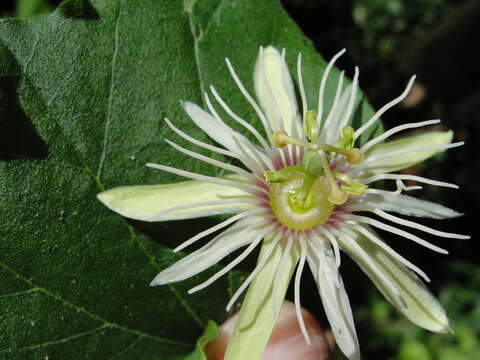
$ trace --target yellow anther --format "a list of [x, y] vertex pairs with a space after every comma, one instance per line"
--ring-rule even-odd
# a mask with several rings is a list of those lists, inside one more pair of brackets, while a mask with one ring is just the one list
[[354, 142], [354, 136], [355, 132], [353, 128], [349, 126], [344, 126], [342, 129], [341, 133], [341, 137], [337, 144], [334, 146], [344, 149], [349, 149], [353, 148]]
[[355, 165], [360, 164], [363, 162], [364, 158], [363, 153], [357, 148], [351, 148], [345, 156], [346, 159], [350, 164]]
[[324, 172], [324, 173], [329, 185], [329, 191], [328, 200], [333, 204], [338, 205], [342, 204], [346, 202], [348, 198], [348, 194], [339, 187], [337, 183], [333, 173], [331, 169], [326, 156], [325, 151], [321, 150], [319, 152]]
[[355, 142], [354, 136], [355, 132], [353, 128], [349, 126], [346, 126], [342, 128], [340, 140], [338, 142], [335, 146], [329, 146], [329, 149], [327, 151], [335, 152], [344, 155], [346, 159], [350, 164], [354, 165], [359, 164], [363, 162], [363, 153], [358, 149], [353, 147]]
[[289, 142], [288, 141], [289, 137], [287, 132], [282, 130], [283, 131], [277, 131], [272, 134], [271, 139], [272, 144], [276, 147], [280, 147], [279, 148], [286, 146]]
[[335, 153], [343, 155], [350, 164], [354, 165], [359, 164], [363, 162], [363, 154], [359, 149], [355, 148], [348, 149], [338, 148], [338, 147], [326, 144], [320, 144], [322, 145], [318, 145], [318, 147], [328, 152]]
[[285, 146], [288, 144], [298, 145], [309, 149], [317, 149], [317, 146], [308, 142], [303, 141], [289, 136], [287, 132], [283, 130], [279, 130], [279, 131], [274, 132], [271, 137], [271, 141], [274, 146], [280, 148]]
[[346, 202], [348, 198], [348, 194], [346, 192], [339, 188], [337, 184], [335, 182], [335, 185], [330, 187], [330, 192], [328, 198], [328, 200], [332, 203], [336, 205], [340, 205], [345, 203]]
[[356, 182], [346, 175], [342, 173], [334, 171], [332, 171], [332, 175], [333, 174], [335, 178], [339, 179], [345, 183], [340, 186], [342, 190], [348, 194], [353, 195], [360, 195], [367, 189], [367, 185], [357, 182]]

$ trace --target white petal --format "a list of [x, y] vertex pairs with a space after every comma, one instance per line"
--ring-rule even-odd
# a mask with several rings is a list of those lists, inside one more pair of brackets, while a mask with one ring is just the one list
[[226, 311], [229, 312], [237, 300], [241, 295], [248, 287], [250, 284], [261, 271], [267, 262], [281, 239], [282, 235], [279, 231], [275, 236], [273, 243], [269, 250], [263, 257], [259, 259], [257, 265], [247, 278], [241, 285], [237, 290], [230, 300], [226, 307]]
[[381, 174], [377, 175], [367, 178], [361, 179], [360, 183], [361, 182], [365, 184], [370, 184], [377, 181], [384, 180], [410, 180], [435, 186], [448, 187], [448, 188], [459, 189], [458, 185], [450, 183], [431, 179], [415, 175], [407, 174]]
[[254, 75], [254, 81], [255, 91], [261, 106], [266, 114], [273, 131], [284, 130], [291, 135], [295, 134], [298, 128], [298, 109], [295, 91], [288, 67], [278, 50], [270, 46], [265, 49], [261, 50], [255, 66]]
[[[413, 272], [409, 270], [401, 264], [385, 251], [362, 235], [346, 230], [343, 231], [346, 232], [370, 255], [370, 260], [374, 262], [382, 271], [384, 276], [386, 276], [397, 285], [397, 289], [400, 291], [401, 297], [393, 295], [389, 289], [380, 278], [378, 273], [373, 271], [346, 239], [340, 238], [339, 240], [343, 249], [358, 263], [363, 270], [375, 284], [380, 291], [394, 306], [412, 322], [419, 326], [432, 331], [441, 333], [449, 331], [449, 322], [444, 310], [440, 304]], [[368, 228], [370, 232], [374, 231]]]
[[240, 154], [237, 143], [240, 142], [250, 142], [247, 138], [232, 129], [221, 120], [213, 116], [199, 107], [198, 105], [187, 101], [182, 103], [184, 109], [195, 124], [207, 134], [212, 139], [237, 155]]
[[335, 107], [335, 111], [330, 113], [326, 120], [322, 131], [323, 131], [320, 141], [324, 142], [328, 144], [336, 144], [339, 138], [341, 131], [341, 122], [342, 118], [346, 115], [348, 103], [352, 89], [352, 83], [346, 87], [341, 94], [338, 102]]
[[[334, 65], [337, 59], [345, 53], [347, 49], [343, 49], [336, 53], [332, 58], [327, 65], [322, 75], [319, 91], [318, 106], [317, 117], [320, 125], [322, 122], [324, 117], [323, 115], [324, 95], [327, 82], [330, 72]], [[304, 113], [307, 109], [304, 106]], [[341, 89], [341, 86], [337, 87]]]
[[362, 134], [365, 131], [377, 121], [379, 120], [384, 113], [407, 97], [412, 87], [416, 77], [414, 74], [410, 79], [405, 90], [401, 95], [387, 103], [381, 108], [365, 123], [359, 128], [355, 132], [355, 138], [358, 139]]
[[412, 166], [433, 156], [438, 153], [444, 150], [430, 150], [407, 152], [408, 150], [425, 146], [440, 146], [450, 144], [453, 137], [453, 131], [442, 132], [438, 131], [433, 131], [422, 134], [408, 137], [376, 145], [365, 153], [365, 163], [368, 159], [377, 157], [389, 153], [393, 153], [397, 151], [406, 151], [398, 155], [376, 161], [368, 165], [363, 175], [365, 177], [377, 174], [392, 172]]
[[151, 283], [152, 286], [181, 281], [191, 277], [216, 264], [226, 256], [243, 246], [248, 245], [256, 236], [259, 230], [258, 226], [250, 226], [252, 219], [242, 219], [212, 240], [207, 244], [199, 249], [181, 259], [158, 274]]
[[[236, 213], [252, 208], [251, 204], [241, 202], [240, 198], [238, 202], [229, 203], [233, 197], [246, 197], [246, 193], [239, 189], [227, 186], [215, 184], [194, 180], [170, 184], [131, 186], [126, 186], [110, 189], [97, 195], [98, 199], [109, 208], [123, 216], [134, 219], [146, 221], [162, 221], [195, 218], [213, 215]], [[216, 203], [209, 206], [190, 207], [185, 209], [180, 209], [169, 212], [167, 210], [181, 206], [198, 203], [207, 203], [212, 201]], [[228, 200], [222, 205], [217, 202], [222, 200]]]
[[337, 343], [341, 351], [350, 359], [360, 359], [360, 349], [355, 329], [351, 307], [344, 286], [342, 278], [338, 273], [338, 270], [331, 250], [327, 250], [324, 244], [317, 242], [322, 248], [317, 250], [323, 253], [317, 265], [311, 256], [308, 257], [310, 267], [313, 273], [318, 286], [323, 305]]
[[366, 152], [375, 145], [380, 143], [385, 140], [391, 136], [396, 134], [407, 129], [417, 128], [440, 123], [441, 120], [436, 119], [434, 120], [429, 120], [421, 122], [411, 123], [402, 124], [395, 127], [372, 139], [362, 146], [361, 151]]
[[461, 216], [462, 214], [442, 205], [436, 203], [418, 199], [407, 195], [377, 194], [365, 194], [353, 200], [353, 203], [358, 203], [363, 204], [387, 211], [395, 212], [403, 215], [410, 216], [431, 218], [438, 219], [446, 219]]
[[[266, 152], [270, 152], [270, 147], [263, 137], [260, 134], [256, 128], [240, 117], [234, 112], [230, 108], [219, 95], [215, 88], [211, 84], [210, 89], [211, 91], [217, 101], [222, 107], [225, 112], [236, 121], [252, 133], [263, 147]], [[208, 99], [207, 93], [205, 96]]]
[[[272, 236], [266, 236], [259, 255], [259, 262], [267, 255], [271, 253], [266, 263], [250, 285], [243, 301], [241, 310], [232, 335], [225, 355], [225, 359], [260, 359], [274, 327], [277, 322], [278, 315], [280, 311], [280, 307], [276, 308], [276, 312], [272, 311], [274, 303], [282, 304], [291, 278], [299, 258], [298, 252], [293, 249], [288, 254], [286, 258], [282, 257], [284, 243], [274, 247], [272, 254], [270, 248], [274, 245]], [[272, 289], [277, 271], [279, 267], [283, 267], [277, 283], [276, 299], [272, 298]], [[279, 260], [283, 261], [279, 266]]]

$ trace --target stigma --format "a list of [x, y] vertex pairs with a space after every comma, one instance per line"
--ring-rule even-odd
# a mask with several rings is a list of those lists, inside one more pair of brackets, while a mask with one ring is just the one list
[[[341, 205], [347, 201], [349, 195], [361, 195], [366, 189], [365, 185], [354, 181], [344, 174], [340, 172], [334, 171], [330, 168], [330, 161], [333, 156], [339, 155], [345, 159], [345, 161], [352, 165], [362, 164], [363, 160], [363, 154], [359, 149], [354, 147], [354, 132], [353, 128], [346, 126], [342, 129], [340, 137], [336, 145], [317, 143], [318, 133], [315, 129], [316, 123], [315, 119], [317, 114], [313, 111], [307, 111], [305, 126], [305, 132], [309, 141], [306, 141], [289, 136], [287, 132], [282, 130], [274, 132], [271, 137], [271, 141], [274, 146], [280, 148], [289, 144], [304, 147], [306, 150], [303, 159], [303, 166], [295, 166], [295, 171], [299, 171], [303, 174], [300, 186], [295, 191], [289, 204], [297, 206], [308, 206], [308, 200], [311, 192], [315, 185], [321, 181], [324, 185], [326, 193], [323, 194], [329, 203], [333, 205]], [[276, 172], [269, 172], [265, 173], [265, 178], [268, 183], [280, 183], [287, 180], [286, 176], [294, 169], [286, 168]]]

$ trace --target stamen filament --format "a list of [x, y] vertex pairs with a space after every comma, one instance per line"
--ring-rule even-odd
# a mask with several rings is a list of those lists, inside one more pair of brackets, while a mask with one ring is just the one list
[[[273, 133], [271, 139], [273, 145], [280, 148], [284, 147], [288, 144], [297, 145], [308, 149], [317, 151], [321, 149], [322, 150], [343, 155], [350, 164], [360, 164], [363, 160], [363, 153], [357, 148], [348, 148], [344, 149], [332, 145], [326, 144], [315, 144], [297, 139], [288, 135], [287, 131], [281, 130]], [[317, 136], [312, 127], [309, 137], [313, 136]], [[307, 111], [307, 119], [309, 113]], [[307, 126], [309, 126], [307, 121]]]
[[315, 150], [317, 149], [316, 145], [312, 144], [308, 142], [297, 139], [293, 137], [289, 136], [287, 132], [283, 130], [279, 130], [281, 131], [276, 131], [272, 134], [271, 138], [272, 144], [276, 147], [282, 148], [288, 144], [298, 145], [309, 149]]
[[328, 152], [338, 153], [339, 154], [344, 155], [347, 161], [351, 164], [360, 164], [363, 160], [363, 155], [361, 151], [357, 148], [346, 149], [342, 149], [331, 145], [325, 144], [321, 144], [316, 146]]

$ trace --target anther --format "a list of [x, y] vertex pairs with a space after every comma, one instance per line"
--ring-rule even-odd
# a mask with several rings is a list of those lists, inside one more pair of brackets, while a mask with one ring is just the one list
[[355, 165], [360, 164], [363, 162], [364, 158], [363, 153], [357, 148], [353, 148], [349, 150], [349, 151], [345, 156], [346, 159], [350, 164]]
[[289, 137], [286, 131], [276, 131], [272, 134], [271, 139], [271, 141], [274, 146], [280, 148], [285, 146], [289, 143], [288, 142]]
[[348, 198], [347, 193], [341, 189], [338, 185], [327, 160], [325, 152], [322, 150], [319, 151], [321, 161], [322, 161], [323, 170], [329, 184], [330, 191], [328, 196], [328, 200], [332, 203], [336, 205], [340, 205], [346, 202]]
[[319, 129], [318, 126], [317, 116], [317, 112], [313, 110], [307, 110], [305, 116], [305, 133], [312, 143], [316, 143], [317, 141]]
[[346, 175], [342, 173], [334, 171], [332, 171], [333, 176], [338, 179], [339, 179], [345, 183], [340, 186], [343, 191], [351, 195], [360, 195], [367, 189], [367, 185], [357, 182], [356, 182]]
[[280, 148], [285, 146], [288, 144], [298, 145], [309, 149], [317, 149], [317, 146], [308, 142], [302, 141], [289, 136], [287, 132], [283, 130], [279, 130], [274, 132], [271, 137], [271, 141], [274, 146]]
[[358, 148], [354, 148], [355, 136], [355, 132], [353, 128], [349, 126], [345, 126], [342, 128], [340, 140], [338, 142], [334, 147], [338, 150], [334, 151], [345, 156], [346, 159], [350, 164], [355, 165], [360, 164], [363, 160], [363, 154]]
[[340, 205], [345, 203], [347, 201], [348, 197], [347, 193], [338, 187], [337, 182], [336, 184], [335, 180], [331, 181], [329, 180], [330, 188], [330, 192], [328, 198], [328, 200], [332, 203], [336, 205]]

